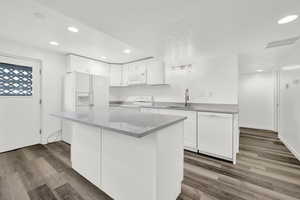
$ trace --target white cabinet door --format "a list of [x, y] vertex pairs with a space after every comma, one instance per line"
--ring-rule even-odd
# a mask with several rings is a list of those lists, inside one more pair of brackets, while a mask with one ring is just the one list
[[159, 114], [173, 115], [182, 116], [186, 116], [187, 118], [184, 122], [184, 145], [185, 149], [193, 151], [197, 151], [197, 112], [192, 111], [174, 110], [162, 109], [160, 109], [158, 110]]
[[144, 62], [136, 62], [138, 63], [134, 63], [127, 65], [128, 67], [128, 85], [143, 84], [147, 83], [146, 82], [147, 74], [146, 63]]
[[110, 86], [121, 86], [122, 84], [122, 66], [111, 66], [110, 69]]
[[154, 60], [149, 60], [147, 64], [147, 84], [152, 85], [160, 84], [164, 84], [164, 79], [165, 73], [164, 66], [163, 62]]
[[122, 86], [128, 86], [128, 65], [123, 65], [122, 68]]
[[[101, 164], [102, 134], [100, 129], [78, 123], [74, 123], [74, 130], [71, 143], [71, 156], [72, 168], [92, 183], [98, 187], [100, 187], [101, 181]], [[99, 132], [96, 135], [95, 132]]]
[[233, 158], [233, 119], [231, 114], [212, 113], [202, 112], [198, 112], [198, 149], [200, 153], [208, 154], [208, 155], [220, 157], [220, 158], [232, 160]]

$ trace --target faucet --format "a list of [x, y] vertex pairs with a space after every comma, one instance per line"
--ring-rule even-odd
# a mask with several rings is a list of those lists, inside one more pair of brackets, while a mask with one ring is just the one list
[[188, 101], [190, 100], [189, 90], [190, 89], [186, 88], [185, 93], [185, 107], [189, 106], [188, 105]]

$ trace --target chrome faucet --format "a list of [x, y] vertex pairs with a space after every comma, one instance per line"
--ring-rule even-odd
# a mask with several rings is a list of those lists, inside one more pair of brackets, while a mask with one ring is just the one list
[[185, 107], [189, 106], [188, 105], [188, 101], [190, 100], [189, 90], [188, 87], [185, 91]]

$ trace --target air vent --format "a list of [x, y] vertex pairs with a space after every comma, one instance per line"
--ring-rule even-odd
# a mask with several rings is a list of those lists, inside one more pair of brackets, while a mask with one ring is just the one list
[[300, 40], [300, 36], [296, 36], [298, 37], [294, 37], [282, 40], [275, 41], [268, 43], [266, 47], [264, 48], [272, 48], [284, 46], [291, 45], [295, 43], [299, 38]]

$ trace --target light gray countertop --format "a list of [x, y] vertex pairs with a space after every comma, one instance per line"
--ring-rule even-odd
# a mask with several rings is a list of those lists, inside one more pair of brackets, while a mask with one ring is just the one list
[[121, 102], [114, 101], [110, 102], [110, 107], [134, 107], [161, 109], [182, 110], [190, 111], [205, 112], [211, 112], [222, 113], [235, 114], [239, 112], [238, 105], [236, 104], [213, 104], [193, 103], [189, 103], [187, 107], [184, 106], [184, 103], [163, 102], [155, 102], [154, 104], [150, 105], [138, 105], [131, 102]]
[[143, 113], [135, 111], [121, 110], [99, 109], [87, 113], [69, 112], [63, 112], [51, 114], [52, 116], [67, 120], [84, 124], [114, 131], [118, 133], [127, 135], [139, 138], [150, 134], [173, 124], [177, 123], [186, 119], [186, 117], [165, 115], [154, 114], [148, 113]]

